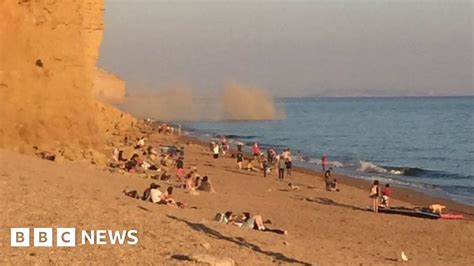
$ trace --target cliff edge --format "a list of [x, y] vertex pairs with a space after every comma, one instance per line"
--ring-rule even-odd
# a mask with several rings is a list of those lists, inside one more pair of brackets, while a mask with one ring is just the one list
[[104, 143], [107, 135], [131, 127], [134, 119], [110, 106], [97, 101], [93, 94], [93, 84], [97, 74], [96, 62], [102, 37], [104, 4], [102, 0], [22, 0], [18, 1], [0, 1], [0, 77], [0, 147], [23, 152], [33, 146], [44, 145], [53, 147], [65, 143], [83, 148], [96, 147]]

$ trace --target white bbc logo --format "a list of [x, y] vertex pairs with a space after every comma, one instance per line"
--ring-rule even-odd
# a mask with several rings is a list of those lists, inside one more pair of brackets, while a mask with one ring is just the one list
[[[53, 240], [56, 239], [54, 244], [58, 247], [76, 247], [76, 228], [56, 228], [54, 231], [53, 228], [33, 228], [33, 231], [29, 228], [11, 228], [10, 237], [12, 247], [27, 247], [31, 246], [38, 247], [53, 247]], [[136, 229], [128, 230], [107, 230], [101, 229], [99, 230], [79, 230], [78, 235], [79, 245], [104, 245], [108, 244], [115, 245], [136, 245], [138, 242], [138, 232]], [[32, 245], [29, 244], [33, 238]], [[34, 233], [31, 235], [31, 231]]]
[[[53, 247], [53, 228], [33, 228], [33, 246], [38, 247]], [[56, 246], [61, 247], [74, 247], [76, 244], [76, 232], [75, 228], [56, 228]], [[10, 234], [12, 247], [26, 247], [30, 246], [30, 228], [11, 228], [11, 232]]]

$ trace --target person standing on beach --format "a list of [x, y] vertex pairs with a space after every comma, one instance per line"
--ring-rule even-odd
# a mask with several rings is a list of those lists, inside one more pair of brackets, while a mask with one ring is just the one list
[[328, 156], [325, 154], [324, 154], [321, 159], [321, 165], [324, 173], [329, 167], [329, 163]]
[[225, 156], [227, 151], [229, 148], [229, 146], [226, 138], [223, 134], [221, 142], [222, 152], [223, 156]]
[[240, 171], [242, 169], [243, 155], [241, 151], [238, 151], [236, 155], [237, 162], [237, 166]]
[[254, 156], [254, 160], [257, 160], [259, 158], [261, 151], [260, 153], [260, 149], [257, 143], [253, 143], [255, 144], [252, 147], [252, 152]]
[[284, 178], [284, 174], [286, 167], [286, 160], [284, 158], [280, 157], [278, 163], [278, 171], [279, 177], [278, 177], [281, 182]]
[[288, 177], [289, 176], [291, 176], [292, 162], [292, 157], [290, 149], [288, 148], [286, 151], [285, 157], [286, 163], [286, 167]]
[[379, 181], [377, 180], [375, 180], [372, 187], [371, 186], [370, 197], [372, 200], [372, 205], [373, 211], [374, 213], [378, 213], [378, 209], [380, 194], [380, 190]]
[[179, 157], [176, 161], [176, 173], [177, 179], [181, 182], [184, 176], [184, 161], [183, 157]]
[[262, 165], [264, 176], [265, 177], [267, 177], [267, 173], [268, 173], [270, 169], [269, 168], [269, 163], [267, 159], [265, 158], [264, 157]]
[[212, 149], [213, 153], [213, 157], [214, 159], [218, 159], [219, 157], [219, 153], [220, 149], [218, 144], [216, 143], [214, 143]]

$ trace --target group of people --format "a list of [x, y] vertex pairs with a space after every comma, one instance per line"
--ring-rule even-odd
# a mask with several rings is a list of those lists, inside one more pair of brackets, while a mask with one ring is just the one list
[[[169, 124], [163, 123], [162, 123], [158, 125], [158, 132], [159, 134], [172, 135], [175, 133], [175, 127]], [[181, 136], [182, 132], [181, 124], [179, 124], [176, 129], [178, 135]]]
[[173, 197], [173, 187], [169, 186], [163, 193], [160, 189], [160, 185], [155, 183], [151, 183], [149, 187], [148, 186], [140, 196], [139, 192], [136, 190], [129, 190], [128, 186], [124, 189], [123, 193], [127, 196], [137, 199], [139, 199], [157, 204], [162, 204], [170, 206], [174, 206], [184, 208], [185, 204], [182, 202], [176, 201]]
[[[170, 182], [171, 176], [168, 172], [172, 167], [176, 167], [176, 180], [181, 183], [178, 187], [185, 189], [191, 193], [197, 191], [202, 191], [216, 193], [215, 189], [208, 176], [204, 176], [201, 178], [197, 171], [197, 167], [192, 167], [186, 174], [184, 159], [184, 147], [174, 149], [170, 149], [175, 146], [166, 146], [160, 147], [159, 151], [153, 147], [145, 145], [146, 137], [141, 137], [137, 138], [135, 143], [129, 141], [128, 136], [124, 141], [123, 145], [134, 151], [130, 158], [126, 158], [124, 154], [124, 149], [115, 148], [113, 152], [112, 158], [109, 162], [108, 166], [130, 173], [154, 173], [152, 178]], [[152, 183], [140, 196], [136, 189], [129, 192], [128, 188], [124, 191], [125, 195], [156, 203], [182, 207], [185, 205], [172, 199], [173, 187], [169, 187], [162, 193], [158, 184]], [[163, 123], [160, 127], [165, 128]]]
[[372, 199], [372, 209], [374, 213], [377, 213], [379, 208], [379, 204], [385, 207], [390, 207], [390, 203], [391, 191], [390, 184], [386, 184], [383, 191], [382, 192], [380, 188], [379, 181], [375, 180], [371, 188], [369, 197]]
[[[292, 163], [291, 156], [291, 152], [289, 148], [285, 149], [282, 153], [278, 155], [274, 149], [268, 149], [266, 157], [260, 149], [258, 143], [254, 143], [251, 150], [252, 152], [253, 158], [248, 158], [246, 167], [243, 167], [244, 155], [242, 149], [243, 145], [238, 143], [237, 148], [237, 152], [235, 156], [237, 164], [237, 168], [240, 170], [255, 171], [263, 171], [263, 176], [266, 177], [271, 172], [271, 168], [274, 167], [277, 169], [278, 175], [278, 180], [283, 180], [286, 172], [287, 176], [291, 176]], [[253, 165], [255, 160], [257, 162], [258, 166]]]
[[[197, 171], [197, 167], [192, 167], [188, 173], [184, 175], [184, 168], [177, 168], [177, 180], [182, 182], [182, 188], [192, 193], [196, 191], [202, 191], [207, 192], [216, 193], [215, 189], [208, 176], [204, 176], [201, 178]], [[183, 167], [183, 164], [178, 164], [177, 162], [177, 167]]]
[[214, 159], [218, 159], [220, 154], [222, 154], [222, 156], [226, 156], [227, 153], [230, 148], [229, 144], [225, 136], [222, 136], [221, 142], [220, 143], [212, 141], [211, 143], [210, 141], [210, 151], [212, 152], [213, 156]]

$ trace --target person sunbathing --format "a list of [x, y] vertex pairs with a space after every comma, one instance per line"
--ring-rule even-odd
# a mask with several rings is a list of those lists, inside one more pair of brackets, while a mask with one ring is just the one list
[[135, 199], [139, 199], [140, 198], [139, 194], [137, 190], [130, 190], [128, 186], [121, 192], [124, 193], [126, 196], [131, 197]]
[[248, 163], [245, 169], [245, 170], [250, 171], [255, 171], [256, 173], [257, 169], [253, 166], [252, 161], [253, 160], [248, 160]]
[[279, 234], [283, 234], [287, 235], [289, 233], [285, 230], [279, 229], [271, 229], [264, 226], [263, 219], [261, 215], [252, 215], [247, 212], [245, 212], [239, 215], [233, 213], [228, 211], [224, 214], [225, 218], [224, 220], [228, 223], [239, 227], [261, 231], [266, 232], [271, 232]]
[[213, 187], [212, 183], [209, 180], [208, 176], [204, 176], [201, 182], [197, 188], [197, 190], [203, 191], [207, 192], [216, 193], [216, 192]]
[[289, 186], [291, 190], [298, 191], [302, 190], [301, 189], [299, 186], [295, 185], [291, 184], [293, 183], [288, 183], [288, 187]]

